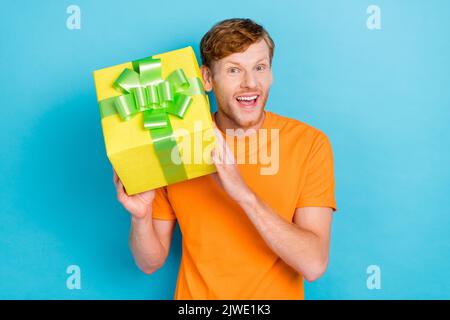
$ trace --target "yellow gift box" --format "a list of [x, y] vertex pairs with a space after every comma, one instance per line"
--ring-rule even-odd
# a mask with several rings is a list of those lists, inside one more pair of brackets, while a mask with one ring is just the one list
[[[155, 61], [159, 63], [162, 78], [157, 82], [144, 83], [139, 89], [143, 88], [138, 95], [132, 85], [127, 86], [127, 80], [123, 81], [126, 76], [139, 76], [139, 70], [135, 70], [138, 62], [146, 59], [142, 59], [94, 71], [94, 79], [101, 115], [101, 121], [107, 155], [129, 195], [134, 194], [209, 174], [216, 171], [211, 158], [211, 152], [215, 145], [215, 140], [209, 102], [208, 98], [203, 90], [200, 70], [192, 46], [148, 57], [153, 64], [141, 65], [140, 81], [143, 81], [143, 72], [153, 72]], [[163, 112], [160, 105], [150, 108], [145, 104], [155, 97], [161, 100], [163, 95], [168, 102], [166, 110], [173, 110], [172, 105], [177, 102], [182, 105], [178, 114]], [[130, 105], [120, 106], [124, 100], [131, 101], [139, 109], [129, 117]], [[190, 80], [180, 84], [180, 80], [169, 82], [173, 75], [181, 72], [181, 78]], [[175, 92], [175, 98], [165, 97], [171, 94], [165, 91], [171, 89]], [[167, 118], [168, 122], [162, 125], [159, 120], [161, 116]], [[161, 131], [168, 132], [171, 127], [171, 136], [158, 134]], [[195, 83], [201, 88], [196, 91], [191, 90]], [[146, 129], [148, 116], [153, 119]], [[139, 108], [139, 100], [146, 97], [143, 101]], [[151, 91], [156, 95], [149, 98]], [[121, 82], [121, 88], [116, 84]], [[173, 89], [178, 84], [178, 89]]]

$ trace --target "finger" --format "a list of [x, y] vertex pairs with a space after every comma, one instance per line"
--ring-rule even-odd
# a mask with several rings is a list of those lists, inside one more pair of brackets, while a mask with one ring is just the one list
[[225, 144], [224, 157], [226, 165], [227, 164], [234, 164], [235, 162], [234, 156], [231, 150], [228, 146], [229, 145]]
[[216, 127], [215, 132], [217, 138], [216, 141], [217, 141], [216, 150], [216, 158], [218, 163], [224, 164], [226, 159], [227, 149], [228, 147], [226, 142], [220, 131]]
[[223, 165], [222, 153], [219, 146], [216, 146], [212, 151], [211, 158], [212, 156], [213, 163], [217, 166], [215, 167]]
[[224, 139], [221, 132], [220, 131], [217, 127], [214, 128], [214, 132], [216, 139], [216, 141], [218, 145], [223, 145], [224, 141]]
[[211, 156], [213, 163], [217, 165], [219, 163], [220, 157], [220, 148], [218, 144], [217, 143], [211, 151]]
[[[219, 183], [223, 178], [228, 176], [227, 171], [227, 169], [223, 162], [217, 160], [214, 162], [216, 169], [216, 176], [219, 180]], [[222, 185], [222, 183], [219, 184]]]
[[212, 174], [211, 175], [212, 179], [222, 188], [223, 188], [223, 186], [218, 173], [214, 173]]
[[116, 186], [116, 188], [117, 196], [120, 202], [126, 198], [126, 195], [122, 182], [119, 180]]
[[217, 143], [219, 152], [218, 157], [218, 161], [219, 161], [223, 164], [234, 164], [235, 160], [234, 155], [232, 151], [229, 147], [226, 141], [217, 127], [215, 129], [215, 133], [217, 137]]
[[115, 170], [113, 168], [113, 181], [116, 187], [117, 187], [117, 183], [119, 182], [119, 179], [117, 174]]
[[216, 152], [217, 147], [213, 148], [215, 149], [212, 149], [211, 153], [211, 157], [214, 164], [216, 165], [218, 164], [217, 157], [217, 150]]

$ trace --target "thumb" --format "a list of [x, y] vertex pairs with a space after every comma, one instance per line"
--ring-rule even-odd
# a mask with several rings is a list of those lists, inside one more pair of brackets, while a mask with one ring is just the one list
[[221, 187], [223, 187], [219, 174], [216, 172], [217, 173], [213, 173], [210, 175], [213, 180]]

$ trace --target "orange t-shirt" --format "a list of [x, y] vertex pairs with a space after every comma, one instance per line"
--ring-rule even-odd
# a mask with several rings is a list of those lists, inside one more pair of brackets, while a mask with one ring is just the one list
[[[219, 186], [210, 175], [208, 175], [158, 189], [153, 204], [153, 219], [178, 220], [182, 236], [182, 256], [174, 299], [304, 299], [302, 276], [277, 256], [266, 244], [244, 211]], [[257, 139], [258, 143], [250, 139], [246, 139], [245, 148], [237, 149], [236, 136], [234, 141], [236, 160], [244, 151], [247, 156], [245, 164], [238, 162], [237, 166], [245, 181], [257, 196], [288, 222], [292, 222], [296, 208], [312, 206], [330, 207], [336, 210], [334, 191], [334, 181], [332, 148], [327, 136], [319, 130], [302, 122], [266, 111], [266, 115], [261, 129], [266, 129], [268, 140]], [[249, 163], [249, 153], [266, 156], [265, 160]], [[272, 149], [275, 154], [279, 154], [279, 165], [274, 164], [276, 160], [268, 161], [270, 155], [274, 160], [277, 155], [271, 155]], [[278, 129], [278, 138], [271, 139], [271, 129]], [[278, 140], [279, 152], [274, 148]], [[266, 168], [266, 173], [262, 174], [261, 168]]]

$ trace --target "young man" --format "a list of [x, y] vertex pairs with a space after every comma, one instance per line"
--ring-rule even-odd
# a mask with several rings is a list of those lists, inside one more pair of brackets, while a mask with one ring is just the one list
[[[275, 45], [263, 27], [248, 19], [230, 19], [217, 23], [201, 40], [202, 74], [206, 91], [214, 90], [219, 110], [213, 114], [218, 144], [227, 148], [218, 148], [213, 157], [218, 173], [167, 186], [160, 189], [132, 196], [126, 194], [120, 181], [114, 176], [118, 199], [131, 214], [132, 223], [130, 245], [137, 264], [143, 272], [150, 274], [162, 266], [168, 254], [175, 222], [178, 221], [182, 235], [182, 257], [174, 299], [304, 299], [302, 277], [311, 282], [320, 277], [327, 269], [332, 215], [335, 210], [333, 160], [330, 142], [323, 132], [297, 120], [287, 118], [265, 110], [272, 79], [271, 65]], [[269, 168], [260, 161], [235, 161], [244, 152], [248, 154], [243, 159], [268, 153], [269, 148], [272, 152], [271, 157], [277, 163]], [[234, 145], [228, 149], [231, 141]]]

